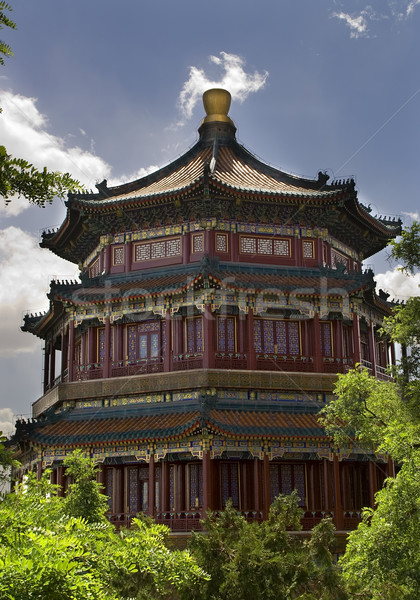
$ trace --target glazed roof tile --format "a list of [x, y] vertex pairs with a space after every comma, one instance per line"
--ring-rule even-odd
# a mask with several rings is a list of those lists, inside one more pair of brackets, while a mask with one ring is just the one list
[[172, 412], [164, 414], [160, 412], [156, 414], [146, 414], [126, 417], [96, 418], [65, 418], [38, 428], [34, 429], [31, 437], [42, 444], [61, 445], [106, 442], [121, 442], [125, 440], [142, 440], [177, 437], [198, 426], [200, 413], [196, 412]]
[[314, 268], [271, 267], [262, 267], [221, 263], [210, 273], [203, 273], [202, 265], [196, 264], [169, 269], [163, 268], [146, 272], [135, 272], [129, 275], [108, 277], [106, 281], [99, 279], [89, 279], [75, 287], [73, 283], [53, 283], [51, 288], [55, 299], [78, 304], [148, 296], [160, 294], [179, 293], [191, 286], [202, 287], [207, 276], [210, 280], [212, 285], [222, 289], [233, 289], [252, 292], [273, 290], [301, 295], [342, 295], [342, 291], [353, 293], [373, 286], [372, 276], [368, 273], [355, 272], [346, 274], [339, 270]]
[[50, 416], [45, 422], [34, 422], [27, 425], [27, 438], [43, 445], [61, 446], [66, 445], [133, 442], [146, 441], [154, 439], [168, 439], [179, 438], [199, 430], [205, 424], [210, 430], [231, 436], [251, 435], [256, 437], [287, 438], [296, 437], [303, 438], [326, 437], [325, 432], [317, 421], [317, 411], [312, 407], [297, 411], [282, 406], [282, 409], [265, 407], [245, 409], [233, 406], [230, 410], [224, 407], [209, 410], [192, 406], [158, 406], [148, 405], [134, 411], [103, 409], [97, 411], [77, 410]]
[[255, 435], [277, 437], [326, 437], [325, 430], [319, 425], [317, 415], [313, 413], [302, 413], [262, 411], [214, 410], [209, 413], [208, 426], [220, 432], [232, 435]]
[[243, 191], [256, 191], [266, 193], [299, 195], [320, 197], [335, 194], [337, 190], [320, 190], [319, 185], [312, 181], [312, 190], [308, 185], [308, 180], [287, 176], [282, 172], [261, 163], [253, 157], [246, 160], [245, 152], [236, 153], [231, 146], [222, 146], [219, 150], [215, 169], [212, 177], [218, 182], [232, 188]]

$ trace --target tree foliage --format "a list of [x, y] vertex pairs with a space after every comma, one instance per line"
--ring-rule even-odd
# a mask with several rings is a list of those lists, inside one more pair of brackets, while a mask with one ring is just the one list
[[[0, 600], [112, 600], [134, 599], [143, 600], [174, 598], [187, 586], [192, 590], [207, 577], [187, 551], [170, 551], [165, 543], [169, 529], [146, 519], [135, 519], [135, 525], [129, 530], [116, 531], [105, 518], [106, 496], [95, 500], [92, 505], [86, 505], [86, 496], [89, 492], [86, 479], [90, 475], [94, 475], [94, 468], [90, 460], [77, 453], [66, 460], [69, 472], [74, 480], [67, 499], [57, 496], [58, 486], [50, 484], [48, 470], [39, 481], [33, 473], [29, 473], [13, 493], [7, 495], [0, 503]], [[101, 494], [99, 488], [95, 486], [89, 489], [94, 497]]]
[[[64, 198], [68, 191], [82, 190], [81, 184], [68, 173], [62, 173], [58, 171], [48, 171], [46, 167], [40, 170], [36, 168], [27, 160], [11, 156], [4, 146], [0, 145], [0, 195], [8, 205], [13, 196], [24, 197], [31, 203], [44, 207], [47, 203], [51, 203], [55, 197]], [[12, 10], [10, 5], [2, 0], [0, 0], [0, 31], [5, 28], [16, 29], [16, 24], [6, 14]], [[0, 40], [0, 64], [4, 66], [4, 59], [13, 55], [11, 48], [8, 44]]]
[[193, 600], [268, 600], [281, 598], [285, 600], [297, 599], [304, 600], [338, 600], [347, 598], [340, 584], [339, 574], [332, 560], [330, 549], [334, 536], [332, 523], [327, 519], [316, 527], [309, 541], [300, 536], [290, 533], [288, 529], [299, 530], [302, 512], [298, 505], [296, 491], [290, 496], [279, 496], [271, 506], [268, 520], [261, 523], [249, 522], [228, 503], [225, 510], [217, 515], [210, 513], [204, 523], [205, 534], [193, 534], [190, 549], [200, 565], [210, 576], [210, 580], [199, 588], [189, 592], [185, 598]]
[[[3, 0], [0, 0], [0, 30], [6, 27], [13, 29], [16, 29], [16, 24], [7, 16], [7, 12], [9, 12], [12, 10], [10, 5]], [[13, 54], [11, 48], [8, 44], [1, 40], [0, 41], [0, 64], [4, 66], [4, 57], [12, 56]]]

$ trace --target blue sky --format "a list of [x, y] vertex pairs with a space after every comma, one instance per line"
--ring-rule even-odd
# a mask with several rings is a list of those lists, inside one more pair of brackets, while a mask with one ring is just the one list
[[[157, 0], [150, 2], [95, 0], [66, 2], [53, 0], [11, 2], [18, 31], [2, 31], [0, 37], [11, 45], [15, 54], [0, 70], [0, 141], [13, 154], [27, 158], [39, 166], [71, 172], [90, 189], [105, 176], [111, 183], [128, 181], [176, 158], [195, 142], [202, 114], [201, 93], [212, 85], [225, 86], [234, 95], [230, 115], [237, 127], [239, 140], [263, 160], [286, 171], [315, 178], [319, 170], [326, 170], [332, 178], [355, 177], [360, 202], [371, 205], [375, 215], [400, 216], [407, 226], [420, 211], [418, 184], [420, 148], [419, 124], [420, 104], [420, 0], [373, 0], [369, 4], [355, 0], [222, 0], [204, 3], [199, 0]], [[13, 415], [30, 415], [30, 404], [41, 395], [41, 343], [19, 329], [24, 311], [46, 310], [45, 294], [51, 277], [68, 278], [76, 275], [78, 270], [37, 247], [41, 230], [61, 224], [66, 210], [60, 200], [43, 210], [16, 199], [6, 208], [0, 204], [0, 378], [0, 429], [10, 430]], [[380, 286], [403, 298], [416, 293], [420, 276], [405, 281], [383, 253], [367, 262], [374, 267]]]

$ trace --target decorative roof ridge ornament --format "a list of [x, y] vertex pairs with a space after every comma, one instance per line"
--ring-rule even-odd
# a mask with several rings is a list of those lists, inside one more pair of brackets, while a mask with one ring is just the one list
[[204, 92], [203, 97], [203, 103], [206, 114], [199, 127], [200, 139], [205, 141], [212, 140], [217, 137], [223, 137], [233, 139], [235, 138], [236, 128], [233, 122], [228, 116], [231, 103], [231, 95], [229, 91], [219, 88], [212, 88]]

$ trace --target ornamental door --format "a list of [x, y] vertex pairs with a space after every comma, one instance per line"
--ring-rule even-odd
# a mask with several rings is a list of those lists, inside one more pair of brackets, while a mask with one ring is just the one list
[[148, 513], [148, 497], [149, 475], [149, 471], [148, 467], [139, 467], [135, 466], [133, 467], [128, 467], [126, 472], [127, 482], [127, 503], [126, 503], [129, 514], [133, 515], [139, 512]]
[[254, 344], [256, 353], [269, 354], [273, 354], [286, 356], [299, 356], [301, 352], [300, 326], [299, 322], [293, 321], [262, 319], [256, 319], [254, 323]]
[[291, 494], [296, 488], [299, 498], [299, 506], [307, 506], [306, 493], [306, 469], [305, 464], [297, 464], [271, 463], [269, 467], [270, 479], [270, 505], [279, 494], [287, 495]]
[[230, 463], [224, 462], [220, 466], [221, 488], [221, 498], [222, 508], [225, 508], [227, 501], [231, 499], [233, 507], [240, 509], [239, 476], [239, 464], [234, 462]]
[[148, 361], [157, 361], [163, 356], [165, 343], [164, 334], [164, 327], [161, 327], [161, 321], [147, 321], [136, 325], [129, 325], [127, 328], [127, 355], [129, 363]]

